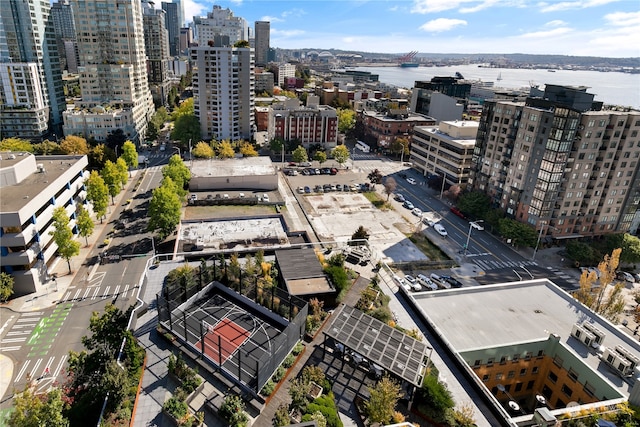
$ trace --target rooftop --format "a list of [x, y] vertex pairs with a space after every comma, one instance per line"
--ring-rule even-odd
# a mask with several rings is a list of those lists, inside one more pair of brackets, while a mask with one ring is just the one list
[[248, 157], [228, 159], [215, 159], [193, 160], [190, 165], [191, 172], [193, 177], [212, 177], [262, 175], [276, 175], [276, 169], [268, 156], [260, 156], [258, 157]]
[[313, 248], [297, 248], [293, 249], [279, 250], [275, 253], [279, 269], [290, 293], [294, 295], [307, 295], [321, 293], [326, 293], [335, 291], [326, 278], [319, 260]]

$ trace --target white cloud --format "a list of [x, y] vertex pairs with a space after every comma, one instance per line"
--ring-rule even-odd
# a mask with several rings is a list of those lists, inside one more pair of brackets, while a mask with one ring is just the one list
[[517, 36], [523, 38], [533, 38], [537, 39], [546, 38], [551, 38], [566, 34], [572, 31], [571, 29], [566, 27], [558, 28], [552, 30], [532, 32], [527, 33]]
[[566, 25], [568, 24], [564, 21], [560, 20], [553, 20], [544, 24], [545, 27], [561, 27]]
[[459, 11], [461, 13], [473, 13], [498, 5], [502, 1], [500, 0], [486, 0], [472, 7], [461, 8]]
[[285, 38], [299, 36], [306, 33], [305, 32], [304, 30], [280, 30], [276, 28], [271, 28], [270, 31], [271, 36], [281, 38]]
[[540, 12], [553, 12], [565, 10], [578, 9], [583, 9], [587, 8], [600, 6], [619, 1], [621, 0], [579, 0], [577, 1], [573, 1], [555, 2], [551, 3], [541, 2], [537, 5], [541, 7]]
[[427, 32], [439, 32], [448, 31], [456, 27], [461, 26], [467, 26], [467, 21], [458, 19], [438, 18], [439, 19], [432, 20], [422, 25], [420, 29]]
[[210, 8], [208, 5], [196, 2], [195, 0], [183, 0], [184, 7], [185, 11], [185, 21], [189, 22], [193, 21], [193, 16], [201, 16], [205, 14]]
[[278, 17], [265, 15], [267, 16], [260, 17], [260, 21], [268, 21], [272, 23], [275, 22], [283, 22], [284, 20]]
[[640, 27], [640, 12], [614, 12], [604, 16], [604, 19], [611, 25], [618, 27], [636, 26]]
[[444, 11], [458, 8], [463, 2], [474, 1], [472, 0], [414, 0], [412, 11], [420, 14], [424, 14], [436, 12], [440, 12]]

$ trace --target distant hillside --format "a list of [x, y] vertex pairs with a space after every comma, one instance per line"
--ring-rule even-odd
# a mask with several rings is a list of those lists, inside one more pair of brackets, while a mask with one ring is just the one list
[[[558, 65], [601, 66], [636, 67], [640, 67], [640, 57], [626, 58], [612, 58], [581, 56], [557, 55], [541, 55], [514, 53], [512, 54], [497, 54], [487, 53], [469, 54], [447, 53], [418, 53], [415, 57], [424, 60], [445, 60], [459, 61], [463, 60], [473, 62], [489, 62], [501, 60], [517, 64], [553, 64]], [[282, 51], [293, 52], [293, 51], [304, 52], [314, 51], [319, 52], [328, 51], [334, 55], [347, 54], [356, 54], [361, 56], [366, 60], [393, 60], [407, 53], [401, 52], [395, 54], [353, 51], [347, 51], [336, 49], [326, 49], [310, 48], [308, 49], [278, 49]]]

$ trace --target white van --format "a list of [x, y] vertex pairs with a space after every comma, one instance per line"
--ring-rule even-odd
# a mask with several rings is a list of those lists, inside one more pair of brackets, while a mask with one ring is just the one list
[[418, 274], [417, 277], [418, 282], [425, 288], [428, 290], [434, 290], [438, 289], [438, 286], [430, 279], [424, 275], [422, 274]]

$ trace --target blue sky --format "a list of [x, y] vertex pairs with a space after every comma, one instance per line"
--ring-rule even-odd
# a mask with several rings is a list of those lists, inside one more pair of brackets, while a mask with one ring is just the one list
[[186, 17], [206, 14], [214, 4], [231, 9], [235, 15], [246, 19], [252, 27], [255, 20], [269, 20], [271, 24], [271, 46], [283, 48], [341, 49], [374, 52], [399, 53], [415, 50], [425, 53], [511, 53], [556, 54], [583, 56], [640, 57], [640, 1], [636, 0], [361, 0], [236, 0], [230, 1], [184, 0]]

